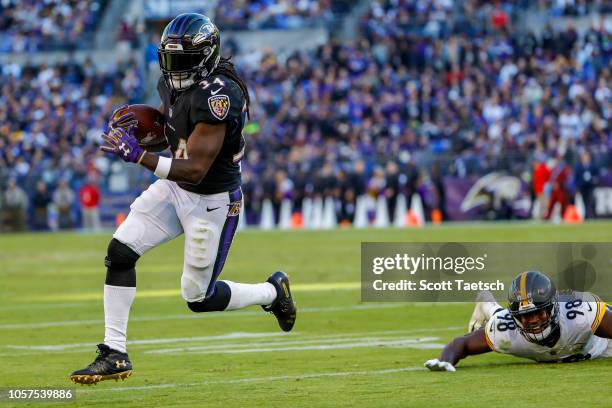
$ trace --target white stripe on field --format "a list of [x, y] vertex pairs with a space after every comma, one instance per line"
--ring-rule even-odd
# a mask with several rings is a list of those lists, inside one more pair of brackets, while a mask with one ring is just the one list
[[423, 344], [408, 341], [399, 340], [395, 341], [363, 342], [321, 345], [294, 346], [270, 348], [257, 348], [233, 350], [204, 351], [191, 353], [194, 354], [228, 354], [251, 353], [286, 351], [320, 350], [342, 349], [346, 349], [370, 347], [377, 347], [384, 346], [410, 348], [425, 349], [439, 349], [445, 346], [444, 344], [438, 343], [421, 343]]
[[[48, 309], [53, 308], [54, 310], [64, 308], [77, 308], [92, 307], [97, 308], [100, 306], [97, 302], [85, 301], [80, 301], [78, 302], [65, 302], [31, 303], [27, 303], [7, 305], [0, 306], [0, 313], [7, 312], [11, 312], [17, 310], [27, 310]], [[409, 304], [413, 307], [428, 307], [433, 304], [442, 305], [468, 303], [470, 302], [400, 302], [403, 304]], [[160, 301], [168, 302], [173, 302], [177, 299], [165, 298], [164, 299], [155, 301], [158, 305]]]
[[330, 338], [317, 337], [292, 340], [279, 340], [273, 341], [229, 344], [225, 343], [221, 344], [211, 344], [200, 346], [179, 347], [171, 348], [159, 348], [152, 350], [145, 351], [146, 354], [162, 354], [189, 353], [203, 351], [248, 348], [285, 346], [294, 345], [323, 344], [343, 343], [350, 342], [357, 340], [362, 342], [371, 341], [369, 342], [400, 340], [409, 340], [414, 342], [438, 340], [438, 337], [410, 338], [403, 336], [378, 337], [344, 336], [334, 336]]
[[[315, 343], [316, 344], [335, 342], [363, 341], [370, 338], [363, 336], [385, 336], [381, 339], [376, 337], [376, 340], [407, 340], [406, 335], [456, 330], [462, 327], [448, 327], [446, 328], [437, 328], [402, 330], [395, 330], [375, 332], [363, 332], [341, 333], [325, 335], [306, 336], [301, 338], [294, 333], [290, 334], [284, 334], [280, 333], [280, 337], [285, 336], [291, 336], [286, 340], [271, 340], [266, 342], [246, 343], [240, 341], [248, 338], [241, 339], [233, 333], [227, 335], [213, 336], [219, 338], [227, 338], [223, 344], [211, 344], [201, 347], [197, 347], [193, 350], [204, 349], [250, 348], [261, 348], [283, 346], [298, 344], [302, 345]], [[94, 347], [93, 343], [84, 348], [80, 347], [73, 348], [69, 345], [44, 345], [38, 346], [6, 345], [13, 351], [5, 353], [0, 353], [0, 357], [9, 356], [16, 358], [35, 355], [44, 355], [50, 353], [67, 353], [72, 354], [77, 353], [89, 353]], [[153, 339], [140, 342], [149, 344], [166, 343], [183, 340], [189, 340], [189, 338], [173, 338], [169, 339]], [[429, 343], [416, 348], [442, 348], [443, 344]], [[181, 348], [174, 348], [170, 349], [160, 349], [180, 352]], [[128, 342], [129, 349], [133, 347], [132, 342]], [[397, 346], [389, 345], [393, 347], [408, 347], [401, 345]], [[333, 339], [333, 341], [326, 341], [326, 339]], [[231, 337], [235, 337], [232, 341]]]
[[[155, 339], [129, 341], [129, 346], [140, 345], [158, 344], [184, 342], [192, 342], [218, 340], [247, 339], [245, 338], [260, 338], [286, 336], [290, 333], [280, 332], [248, 333], [249, 332], [234, 332], [231, 333], [220, 335], [193, 337], [165, 338]], [[74, 344], [48, 345], [7, 345], [6, 348], [29, 350], [42, 350], [53, 351], [78, 348], [91, 348], [94, 343], [78, 343]]]
[[[429, 342], [440, 339], [436, 337], [428, 337], [419, 339], [378, 339], [374, 338], [352, 339], [338, 339], [323, 341], [319, 340], [290, 342], [269, 344], [261, 343], [252, 345], [256, 347], [244, 348], [233, 348], [229, 346], [212, 347], [207, 350], [194, 348], [195, 350], [191, 351], [181, 350], [178, 352], [189, 354], [230, 354], [253, 353], [284, 351], [322, 350], [364, 348], [369, 347], [378, 347], [382, 346], [412, 348], [429, 349], [438, 349], [444, 347], [444, 344]], [[145, 353], [153, 353], [157, 351], [149, 351]], [[166, 350], [159, 350], [160, 353]]]
[[[306, 335], [305, 337], [299, 332], [286, 333], [282, 332], [265, 332], [261, 333], [243, 332], [235, 332], [219, 335], [191, 337], [163, 338], [140, 340], [132, 340], [128, 341], [128, 347], [178, 343], [183, 342], [205, 342], [213, 340], [220, 340], [227, 341], [238, 340], [230, 343], [222, 343], [234, 348], [242, 344], [239, 340], [246, 339], [264, 338], [275, 337], [288, 337], [292, 339], [286, 341], [294, 341], [298, 338], [302, 339], [298, 341], [334, 339], [344, 340], [352, 338], [362, 338], [366, 336], [414, 335], [414, 334], [444, 331], [453, 331], [463, 328], [459, 326], [451, 327], [410, 329], [404, 330], [371, 331], [365, 332], [349, 332], [319, 335]], [[34, 345], [7, 345], [3, 347], [15, 350], [61, 351], [68, 350], [72, 352], [76, 349], [83, 349], [87, 350], [95, 347], [95, 343], [78, 343], [76, 344]]]
[[116, 387], [108, 388], [99, 387], [94, 389], [79, 389], [78, 393], [82, 393], [86, 394], [91, 393], [145, 390], [190, 387], [216, 385], [227, 385], [248, 383], [276, 381], [298, 380], [336, 377], [371, 376], [392, 374], [404, 372], [425, 371], [424, 367], [406, 367], [402, 368], [374, 370], [355, 371], [311, 373], [305, 374], [278, 376], [272, 376], [243, 378], [223, 380], [204, 381], [189, 383], [174, 383], [156, 384], [141, 386]]
[[[320, 292], [344, 290], [356, 290], [361, 288], [361, 282], [326, 282], [324, 283], [316, 282], [314, 283], [300, 283], [291, 285], [291, 292]], [[58, 294], [38, 295], [30, 298], [26, 297], [21, 300], [28, 301], [64, 301], [103, 300], [103, 291], [97, 291], [95, 292], [86, 292], [62, 294]], [[140, 298], [154, 298], [177, 297], [181, 295], [181, 290], [177, 288], [175, 289], [165, 289], [139, 289], [136, 295]]]
[[52, 306], [54, 309], [65, 308], [71, 308], [82, 307], [90, 305], [96, 305], [90, 302], [64, 302], [62, 303], [30, 303], [18, 304], [6, 305], [0, 306], [0, 312], [8, 312], [18, 310], [27, 310], [44, 309], [48, 309]]
[[[263, 312], [259, 311], [241, 311], [201, 313], [170, 315], [132, 317], [129, 322], [159, 321], [166, 320], [198, 319], [207, 318], [222, 317], [227, 318], [232, 317], [253, 316], [257, 315], [261, 316]], [[74, 326], [93, 324], [104, 324], [104, 320], [99, 319], [93, 320], [75, 320], [46, 322], [24, 323], [4, 324], [0, 325], [0, 330], [17, 329], [25, 329], [46, 328]], [[369, 304], [345, 306], [333, 307], [307, 307], [298, 309], [298, 313], [342, 312], [343, 311], [368, 310], [373, 309], [388, 309], [406, 307], [405, 303], [393, 303], [389, 304]]]

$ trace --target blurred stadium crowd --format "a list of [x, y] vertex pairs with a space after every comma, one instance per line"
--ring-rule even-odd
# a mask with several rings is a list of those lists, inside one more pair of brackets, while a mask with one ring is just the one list
[[105, 0], [2, 0], [0, 4], [0, 52], [8, 52], [12, 51], [21, 52], [49, 51], [60, 49], [71, 50], [92, 44], [86, 39], [96, 28], [100, 17], [104, 9]]
[[289, 0], [285, 1], [267, 0], [232, 0], [217, 3], [215, 10], [215, 23], [220, 27], [227, 30], [266, 29], [283, 29], [300, 28], [314, 25], [333, 20], [335, 14], [345, 12], [350, 8], [351, 0]]
[[[349, 40], [333, 39], [314, 50], [280, 56], [269, 50], [240, 50], [240, 44], [228, 44], [252, 92], [251, 120], [245, 130], [249, 150], [242, 166], [248, 222], [257, 224], [263, 201], [270, 200], [278, 213], [282, 199], [290, 199], [297, 210], [305, 196], [335, 197], [337, 218], [352, 223], [359, 195], [386, 196], [391, 210], [398, 196], [421, 195], [428, 218], [432, 209], [446, 214], [444, 176], [466, 177], [501, 170], [520, 177], [530, 188], [531, 197], [544, 208], [539, 215], [549, 217], [554, 201], [565, 207], [579, 191], [587, 207], [587, 216], [593, 216], [592, 191], [601, 170], [610, 167], [612, 103], [611, 77], [612, 31], [602, 21], [579, 35], [570, 21], [562, 30], [548, 25], [535, 32], [516, 24], [517, 11], [535, 7], [554, 15], [583, 16], [594, 10], [607, 13], [606, 3], [568, 0], [546, 1], [466, 1], [457, 3], [449, 0], [374, 0], [360, 17], [357, 36]], [[0, 81], [0, 185], [5, 228], [20, 229], [98, 225], [97, 215], [86, 210], [97, 207], [100, 193], [110, 188], [112, 162], [96, 150], [108, 115], [116, 104], [143, 101], [147, 74], [142, 61], [132, 60], [104, 72], [92, 61], [46, 66], [1, 65]], [[80, 36], [94, 29], [105, 6], [105, 1], [8, 1], [0, 1], [0, 52], [42, 50], [71, 47]], [[308, 26], [350, 11], [351, 2], [324, 0], [238, 0], [218, 3], [214, 11], [219, 29], [282, 29]], [[519, 217], [500, 202], [496, 218]], [[52, 202], [55, 216], [47, 214]]]

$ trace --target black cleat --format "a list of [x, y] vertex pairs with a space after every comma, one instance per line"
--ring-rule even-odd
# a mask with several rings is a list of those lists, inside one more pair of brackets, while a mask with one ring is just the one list
[[288, 332], [292, 330], [296, 319], [297, 310], [290, 291], [289, 278], [284, 272], [278, 271], [271, 275], [266, 281], [270, 283], [277, 289], [277, 298], [271, 305], [262, 307], [265, 311], [273, 313], [277, 319], [282, 330]]
[[76, 383], [91, 385], [101, 381], [113, 379], [117, 381], [127, 379], [132, 373], [132, 366], [127, 353], [122, 353], [112, 349], [108, 346], [104, 344], [98, 344], [98, 355], [94, 361], [84, 369], [75, 371], [70, 375], [70, 379]]

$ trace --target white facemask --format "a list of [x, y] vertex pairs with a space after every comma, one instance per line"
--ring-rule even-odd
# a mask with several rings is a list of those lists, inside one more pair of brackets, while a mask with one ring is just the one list
[[541, 333], [534, 334], [534, 333], [523, 332], [523, 335], [529, 340], [536, 342], [545, 340], [551, 334], [553, 329], [551, 324], [549, 326], [544, 329]]

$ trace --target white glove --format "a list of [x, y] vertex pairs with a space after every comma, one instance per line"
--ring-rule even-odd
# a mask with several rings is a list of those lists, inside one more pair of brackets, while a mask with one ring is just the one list
[[454, 366], [451, 363], [443, 361], [439, 361], [438, 359], [432, 359], [425, 362], [424, 366], [428, 368], [429, 370], [434, 371], [440, 371], [455, 372], [456, 370]]

